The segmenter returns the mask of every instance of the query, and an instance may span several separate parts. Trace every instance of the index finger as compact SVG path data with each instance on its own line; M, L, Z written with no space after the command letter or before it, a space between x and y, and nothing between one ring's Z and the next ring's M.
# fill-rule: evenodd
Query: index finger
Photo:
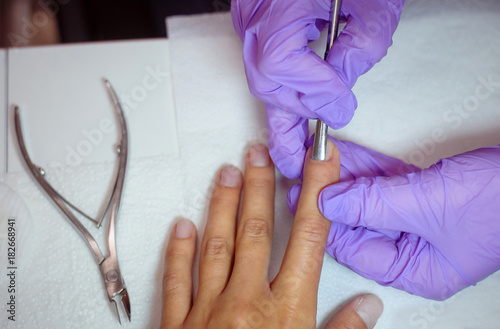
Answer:
M311 149L307 152L302 191L299 200L289 242L280 271L273 285L273 289L279 289L282 294L291 296L301 301L301 305L305 305L316 308L317 292L326 244L330 228L331 222L322 215L318 207L318 197L322 189L328 185L338 182L340 173L340 158L338 150L329 139L328 148L329 160L323 161L311 160Z

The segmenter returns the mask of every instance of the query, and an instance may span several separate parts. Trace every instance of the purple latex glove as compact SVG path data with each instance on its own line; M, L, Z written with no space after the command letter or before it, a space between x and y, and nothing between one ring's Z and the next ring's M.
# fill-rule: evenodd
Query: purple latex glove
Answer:
M353 143L334 141L340 151L343 174L340 183L325 188L320 195L319 206L324 215L333 221L326 250L340 263L349 267L366 278L428 298L443 300L460 290L483 279L500 268L500 147L483 148L442 160L430 167L422 170ZM294 210L300 186L294 186L289 193L288 207Z
M397 26L405 0L342 0L342 17L347 23L331 50L326 62L307 47L308 42L319 38L319 29L325 26L329 18L331 0L232 0L231 9L234 27L243 42L243 57L249 88L253 95L266 103L267 109L270 153L278 169L288 178L296 178L300 176L306 151L304 144L308 136L306 119L321 119L332 128L337 129L343 127L350 121L357 105L355 97L350 90L359 76L367 71L387 53L387 49L392 43L392 36Z

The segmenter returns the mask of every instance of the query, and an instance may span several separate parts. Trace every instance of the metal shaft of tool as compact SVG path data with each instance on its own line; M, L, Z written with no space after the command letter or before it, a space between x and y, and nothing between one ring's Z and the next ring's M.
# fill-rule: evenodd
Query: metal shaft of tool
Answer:
M317 121L315 134L312 153L312 159L322 161L326 160L327 137L328 127L324 122L318 119ZM328 30L328 36L327 45L324 57L325 61L333 44L337 37L339 26L340 10L341 4L341 0L333 0L332 5L329 29Z

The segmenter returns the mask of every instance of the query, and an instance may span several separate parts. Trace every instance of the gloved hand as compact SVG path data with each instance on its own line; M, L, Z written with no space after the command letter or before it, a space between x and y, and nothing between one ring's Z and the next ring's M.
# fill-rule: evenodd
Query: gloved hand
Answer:
M474 284L500 269L500 146L483 148L442 160L426 169L420 169L353 143L334 140L341 154L341 183L324 188L319 198L319 206L323 214L333 222L326 251L340 263L349 267L366 278L428 298L443 300L466 287ZM289 192L288 204L293 212L301 185L296 185Z
M328 24L331 0L232 0L231 9L234 27L243 42L243 57L249 88L253 95L267 104L268 126L270 152L275 164L284 175L290 178L296 178L300 175L306 150L304 144L307 138L307 123L305 119L320 118L329 126L335 129L345 126L351 119L357 105L355 97L350 90L359 76L367 71L386 54L388 48L392 43L392 36L397 26L405 0L343 0L341 13L347 24L332 47L326 62L307 47L308 42L319 38L319 30Z

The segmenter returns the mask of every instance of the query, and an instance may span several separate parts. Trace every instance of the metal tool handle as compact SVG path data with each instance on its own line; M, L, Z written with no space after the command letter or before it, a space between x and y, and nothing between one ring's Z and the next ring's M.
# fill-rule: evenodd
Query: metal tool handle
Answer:
M116 179L110 199L111 210L108 234L108 248L111 258L116 258L116 223L118 216L124 184L128 157L128 131L123 111L115 92L108 80L104 79L104 83L113 103L113 106L119 122L121 133L120 143L117 148L118 158L119 156L118 166L118 170Z
M110 302L114 304L117 317L121 325L117 302L116 297L121 297L120 301L124 309L128 319L131 320L131 309L129 296L119 269L116 246L116 224L118 217L125 180L125 176L128 159L128 130L123 110L115 91L108 80L104 79L105 85L113 104L114 109L118 119L121 130L121 136L120 143L117 148L118 158L119 156L118 166L118 170L114 187L110 199L111 211L108 230L108 246L109 256L100 264L100 268L106 288Z
M97 264L99 264L105 259L95 240L88 231L70 210L63 199L46 180L44 177L44 172L31 161L24 141L20 117L20 113L19 107L16 106L14 112L15 130L21 153L26 164L34 177L49 196L61 210L64 213L86 241L92 252Z
M121 130L121 137L117 152L119 160L118 163L118 169L111 195L107 201L105 208L99 220L95 220L86 214L68 201L53 188L44 177L45 173L42 169L34 164L29 156L24 140L22 131L19 108L15 106L14 117L16 134L20 150L26 164L34 177L45 191L67 217L87 242L99 267L105 286L109 301L115 306L116 314L120 323L121 322L117 304L120 301L130 322L131 316L131 311L129 295L120 271L118 261L116 247L116 226L124 184L128 157L128 133L125 116L116 94L108 80L104 79L104 83L113 103L113 106L118 119ZM95 240L88 231L70 210L69 207L91 220L99 227L103 221L104 217L109 216L109 222L107 242L108 246L108 256L104 257ZM111 213L107 215L109 209Z
M326 152L327 138L328 126L322 121L318 119L317 121L312 153L312 159L320 161L326 160ZM324 57L325 61L331 48L338 35L340 12L341 0L333 0L328 35L327 45Z

